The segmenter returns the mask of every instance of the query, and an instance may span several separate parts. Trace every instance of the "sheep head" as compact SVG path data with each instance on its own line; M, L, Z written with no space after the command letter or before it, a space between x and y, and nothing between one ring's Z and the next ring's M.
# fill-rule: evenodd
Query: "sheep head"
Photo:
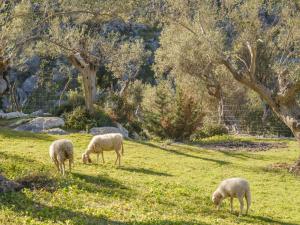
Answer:
M218 191L215 191L212 196L212 200L213 202L217 207L219 209L221 203L223 199L223 198L222 194Z
M82 160L84 164L91 163L92 163L92 162L88 154L84 153L82 155Z

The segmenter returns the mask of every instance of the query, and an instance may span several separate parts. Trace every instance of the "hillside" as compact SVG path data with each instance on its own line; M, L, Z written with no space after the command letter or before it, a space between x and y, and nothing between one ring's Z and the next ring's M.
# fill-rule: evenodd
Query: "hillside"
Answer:
M292 163L298 154L296 141L279 140L286 143L288 147L259 152L248 152L244 151L232 152L228 151L220 152L187 145L150 142L141 143L129 141L125 141L125 154L120 168L113 166L115 154L111 152L105 153L106 165L85 165L80 162L81 155L90 139L90 135L74 134L66 137L73 141L75 148L75 167L72 173L63 178L57 174L48 155L48 147L51 142L59 137L46 135L15 132L1 129L0 134L0 172L10 179L18 180L28 187L19 192L0 194L0 224L97 224L201 224L205 225L214 224L284 224L288 225L300 224L300 179L283 169L270 169L271 164L282 162ZM228 199L224 203L218 213L211 202L211 194L222 179L236 176L245 177L250 181L253 199L250 216L237 217L238 203L235 199L235 213L230 215ZM205 143L217 142L219 138L213 138ZM261 141L247 138L247 141ZM265 140L268 144L272 140ZM231 141L235 138L230 137Z

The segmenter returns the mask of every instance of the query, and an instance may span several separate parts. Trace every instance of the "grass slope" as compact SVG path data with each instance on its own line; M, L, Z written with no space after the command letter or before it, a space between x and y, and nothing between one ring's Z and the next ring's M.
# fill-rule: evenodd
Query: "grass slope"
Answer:
M1 129L0 134L0 172L4 174L11 179L30 179L40 181L40 188L35 190L25 189L21 192L0 194L0 224L76 224L178 224L201 224L205 225L226 224L284 224L289 225L300 224L300 179L283 170L275 171L265 169L268 165L278 162L292 162L298 157L297 142L287 141L290 148L252 153L243 152L229 153L223 153L186 145L168 145L163 147L162 143L156 143L152 142L140 143L125 141L125 154L122 160L123 167L117 168L113 164L116 155L112 152L105 153L106 165L83 165L80 161L80 156L91 137L89 135L73 134L66 137L72 140L75 146L75 164L74 172L63 178L57 174L48 156L48 146L52 141L62 137L37 134L15 132ZM224 202L219 212L215 210L211 202L211 194L222 179L237 176L247 178L251 184L253 200L249 216L237 217L238 202L235 200L235 213L230 215L228 200Z

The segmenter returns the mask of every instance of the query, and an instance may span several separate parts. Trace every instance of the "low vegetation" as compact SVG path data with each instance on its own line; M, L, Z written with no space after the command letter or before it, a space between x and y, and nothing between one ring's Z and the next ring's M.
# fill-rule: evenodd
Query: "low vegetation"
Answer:
M0 224L12 225L19 224L70 224L74 225L85 224L137 224L141 225L150 224L199 224L203 225L218 224L260 224L278 224L293 225L300 224L300 200L299 177L292 175L284 168L271 166L282 162L292 163L298 155L296 142L292 140L279 140L287 144L286 148L279 147L260 152L234 151L217 151L199 147L177 143L153 142L139 142L125 141L125 153L121 167L114 167L115 152L105 152L106 164L95 165L95 156L91 165L84 165L81 161L81 155L92 136L83 134L73 134L65 137L73 141L75 150L75 166L73 172L62 178L56 171L48 155L48 148L51 142L61 137L42 134L23 133L1 129L0 134L0 171L8 178L18 181L26 187L19 192L0 194ZM238 201L234 202L235 212L231 214L228 200L223 203L220 211L216 210L211 201L211 195L222 179L238 176L248 179L252 188L253 203L248 216L238 217ZM274 143L276 140L258 140L251 138L236 138L229 135L202 140L206 144L218 143L227 140L233 141L262 142Z

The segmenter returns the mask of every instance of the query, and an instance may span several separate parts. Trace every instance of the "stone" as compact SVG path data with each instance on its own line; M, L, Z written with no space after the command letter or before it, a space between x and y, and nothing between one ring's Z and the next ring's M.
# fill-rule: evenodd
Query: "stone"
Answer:
M134 140L142 140L138 133L134 132L133 131L132 135L131 135Z
M17 127L15 130L20 131L43 132L41 131L46 130L53 128L61 127L65 125L65 123L63 119L58 117L38 117L34 119L27 123Z
M117 126L120 130L122 134L125 138L128 138L129 136L129 131L125 128L119 123L116 123Z
M23 118L28 116L28 114L25 114L21 112L11 112L9 113L0 113L0 118L5 119L12 119L19 118Z
M38 78L37 76L30 76L30 77L26 79L22 85L22 88L25 93L30 94L32 93L35 88L37 88Z
M44 133L56 135L66 135L69 133L64 130L60 128L51 128L53 129L43 130L42 133Z
M37 111L31 113L30 115L36 117L40 117L44 115L43 109L42 111L41 109Z
M125 135L127 134L122 133L122 132L119 128L113 127L95 127L91 129L90 130L90 134L95 135L100 135L112 133L118 133L123 134L121 135L125 138L127 138L129 137Z

